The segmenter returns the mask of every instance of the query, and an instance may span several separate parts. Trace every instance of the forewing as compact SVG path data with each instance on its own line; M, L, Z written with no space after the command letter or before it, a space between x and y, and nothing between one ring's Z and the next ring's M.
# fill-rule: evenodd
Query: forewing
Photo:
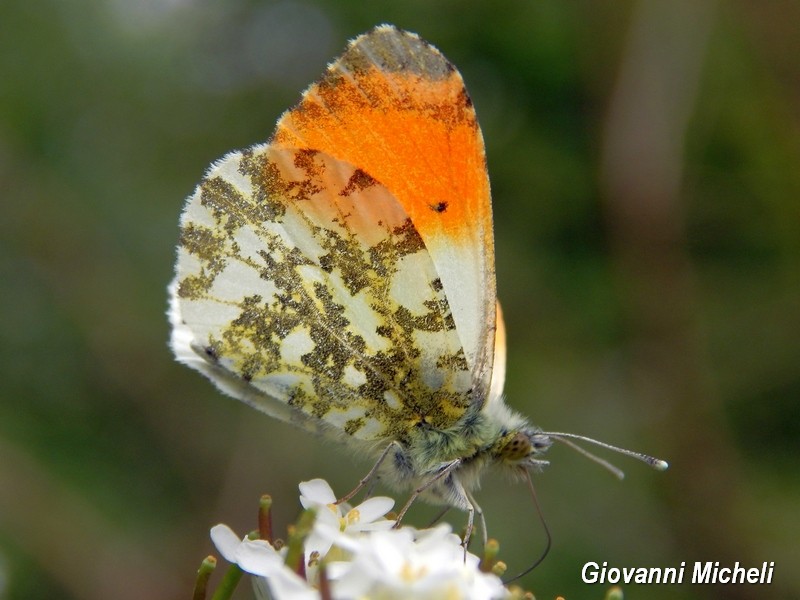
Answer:
M300 104L282 116L272 142L282 148L312 148L356 166L386 187L402 206L424 242L443 286L471 373L477 402L484 402L489 392L495 334L495 296L494 256L490 196L483 141L474 110L460 75L453 65L434 48L415 35L384 25L354 40L343 55L330 66L325 76L306 91Z
M186 205L182 218L176 277L171 287L172 346L179 359L207 375L224 391L284 420L297 420L309 428L322 424L361 439L400 439L418 423L446 429L473 403L472 378L440 276L425 244L403 205L382 185L361 170L319 151L266 145L231 154L213 166Z

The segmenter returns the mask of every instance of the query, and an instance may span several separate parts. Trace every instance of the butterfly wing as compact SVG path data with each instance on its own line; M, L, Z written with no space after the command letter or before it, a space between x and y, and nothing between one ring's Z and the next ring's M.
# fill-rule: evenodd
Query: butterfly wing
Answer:
M502 399L505 380L506 366L506 333L503 316L500 304L498 301L496 307L496 325L491 385L490 392L487 398L487 402L492 402Z
M272 143L283 148L313 148L359 168L386 187L402 206L424 242L443 285L473 380L476 402L484 402L490 390L495 334L495 292L494 255L490 193L482 136L472 104L459 72L440 52L416 36L385 24L354 40L343 55L331 65L323 79L306 91L299 105L280 118Z
M171 287L172 346L178 358L211 378L222 390L284 420L293 421L311 430L342 431L362 440L399 439L420 422L441 430L455 423L470 406L484 404L490 391L495 333L495 293L490 199L481 133L459 73L441 54L416 36L383 25L355 40L318 83L308 89L300 104L283 115L269 144L229 155L212 167L184 208L175 279Z
M294 421L308 429L326 427L364 440L399 439L421 421L433 428L445 428L458 419L471 404L471 377L439 277L425 246L399 202L385 188L354 167L317 151L289 149L266 145L231 154L212 167L189 200L182 216L176 279L173 283L170 315L173 326L172 346L179 359L207 375L223 390L283 420Z

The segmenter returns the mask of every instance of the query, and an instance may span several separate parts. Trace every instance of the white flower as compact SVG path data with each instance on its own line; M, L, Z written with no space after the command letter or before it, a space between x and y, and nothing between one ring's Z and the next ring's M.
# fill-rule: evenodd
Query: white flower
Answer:
M509 593L497 576L479 571L479 557L472 554L465 555L460 538L452 533L448 525L442 524L433 529L417 531L409 527L396 530L374 532L357 540L350 539L344 543L352 554L351 562L332 563L328 568L328 575L332 582L333 596L338 599L359 597L386 600L414 598L435 600L439 598L481 600L507 597Z
M394 506L394 500L387 497L371 497L352 509L346 504L336 504L336 496L328 483L320 478L300 483L299 488L301 493L300 502L305 509L314 508L317 512L314 527L305 544L306 561L315 551L320 559L326 556L331 546L343 537L353 537L363 533L390 529L396 522L382 518Z
M265 600L288 598L302 600L319 600L319 593L302 578L286 566L284 554L275 550L270 544L263 540L240 539L228 526L220 524L211 528L211 538L221 555L230 562L236 564L244 571L257 576L253 581L256 596Z
M460 538L445 524L426 530L416 530L410 527L391 529L395 522L382 518L395 502L391 498L377 497L369 499L354 508L335 504L336 498L327 482L316 479L300 484L302 506L316 509L316 518L311 534L304 540L305 579L285 565L287 547L277 551L264 540L241 539L226 525L218 525L211 529L211 537L222 556L253 576L253 586L258 600L319 600L319 573L318 566L323 559L331 596L336 600L363 599L394 600L409 599L490 600L509 597L499 577L479 570L479 557L464 551ZM312 554L319 560L308 562Z

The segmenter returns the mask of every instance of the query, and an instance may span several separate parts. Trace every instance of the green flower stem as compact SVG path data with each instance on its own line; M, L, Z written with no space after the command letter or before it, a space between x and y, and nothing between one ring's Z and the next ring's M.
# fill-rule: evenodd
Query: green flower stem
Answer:
M243 573L242 569L237 566L239 565L232 564L228 569L216 590L211 600L229 600L242 577Z
M192 600L206 600L207 594L207 586L210 576L216 567L217 561L214 556L207 556L202 562L197 572L197 576L193 593Z
M308 509L303 511L297 521L296 525L289 528L288 543L288 550L285 563L288 566L299 574L304 575L304 540L310 533L313 527L316 515L316 511L312 509Z

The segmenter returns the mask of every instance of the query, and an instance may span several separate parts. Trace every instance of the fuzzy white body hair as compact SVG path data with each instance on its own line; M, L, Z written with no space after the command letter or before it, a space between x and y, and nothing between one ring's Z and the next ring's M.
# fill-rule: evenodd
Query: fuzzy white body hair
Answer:
M513 476L521 475L521 469L537 469L547 463L536 458L550 446L550 439L504 403L501 397L491 399L482 407L471 410L453 427L447 430L418 430L406 444L396 444L381 469L381 475L389 485L401 491L425 489L419 496L431 503L449 505L468 511L472 505L470 497L480 486L482 476L488 469L499 469ZM513 454L508 453L509 444L512 440L525 447ZM449 473L437 479L444 469Z

